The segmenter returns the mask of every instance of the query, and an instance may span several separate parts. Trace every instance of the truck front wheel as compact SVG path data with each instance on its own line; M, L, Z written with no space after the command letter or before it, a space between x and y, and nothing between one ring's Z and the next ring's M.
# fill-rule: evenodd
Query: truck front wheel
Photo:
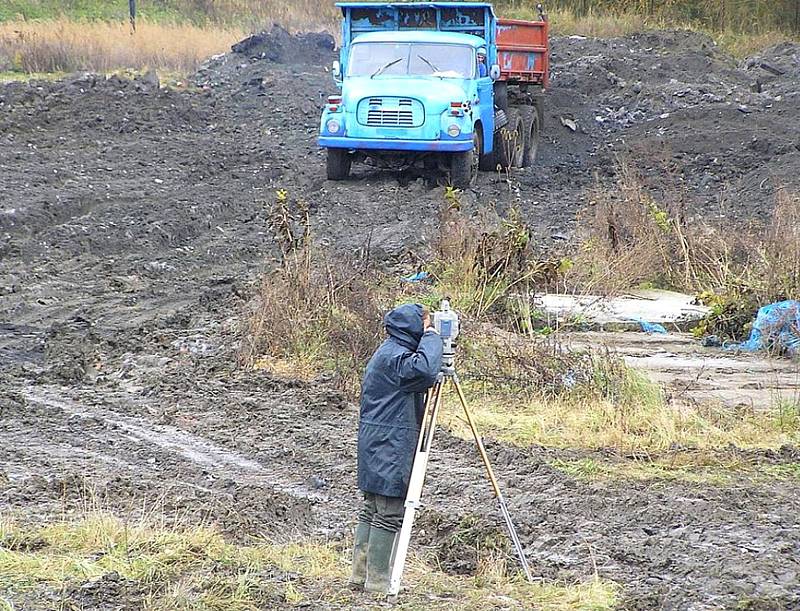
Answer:
M327 178L330 180L345 180L349 176L351 167L352 157L346 149L332 148L327 148Z
M473 132L473 148L469 151L452 153L450 161L450 181L452 186L461 189L468 188L474 184L478 171L482 147L481 136L477 130Z

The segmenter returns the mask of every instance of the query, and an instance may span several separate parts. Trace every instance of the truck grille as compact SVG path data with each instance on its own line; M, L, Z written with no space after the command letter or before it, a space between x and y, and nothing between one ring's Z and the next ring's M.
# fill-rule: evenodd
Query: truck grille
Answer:
M413 118L413 114L411 110L369 110L367 116L367 126L390 126L413 127L414 123Z
M363 125L374 127L387 127L412 128L421 126L424 121L424 110L422 105L419 101L408 98L366 98L361 101L358 110L358 121Z

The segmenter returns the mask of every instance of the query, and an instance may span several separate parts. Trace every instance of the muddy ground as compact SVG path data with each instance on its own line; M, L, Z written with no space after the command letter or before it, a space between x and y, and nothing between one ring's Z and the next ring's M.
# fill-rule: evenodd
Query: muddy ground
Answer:
M166 515L192 512L217 521L230 536L347 536L356 506L354 470L357 409L323 383L290 383L236 368L242 313L254 280L274 251L266 216L278 187L309 204L317 237L337 249L354 252L370 244L371 257L391 264L415 260L426 252L435 221L420 226L421 215L434 216L444 197L435 177L357 168L353 180L337 184L324 180L324 158L315 143L320 103L334 89L327 68L333 58L328 40L318 37L296 46L283 36L276 57L261 57L252 47L212 60L196 75L191 91L160 90L149 77L129 80L80 75L54 83L6 84L0 89L0 508L43 517L92 503L134 513L144 501ZM495 214L517 204L533 227L541 251L559 248L574 235L576 214L592 200L592 189L613 183L616 156L630 159L654 190L678 198L690 215L722 215L733 227L768 217L777 189L797 189L800 173L800 47L785 45L737 65L702 35L658 31L614 40L556 39L552 89L547 95L545 143L537 166L506 178L486 173L463 199L468 211ZM599 575L623 584L624 607L638 609L800 608L800 496L793 481L740 481L726 488L676 482L582 483L548 466L548 461L575 453L535 448L523 451L490 441L489 448L537 576L572 581ZM442 433L431 475L425 541L435 551L440 533L466 514L497 521L484 480L465 443ZM797 462L796 448L756 456L766 462ZM137 607L130 593L108 593L122 606ZM443 558L446 569L470 571L468 566Z

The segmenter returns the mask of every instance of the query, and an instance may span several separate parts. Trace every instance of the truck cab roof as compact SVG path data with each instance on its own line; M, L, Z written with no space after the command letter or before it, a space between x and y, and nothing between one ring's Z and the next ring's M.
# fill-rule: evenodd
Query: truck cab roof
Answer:
M461 8L467 6L474 8L488 8L493 11L492 3L472 2L459 1L461 2L391 2L384 3L368 2L342 2L336 3L336 6L342 8L400 8L406 9L411 8L428 8L432 7L457 8Z
M477 48L486 46L486 41L479 37L474 35L432 30L410 30L408 31L392 31L363 33L356 36L353 40L353 44L368 42L425 43L458 44Z

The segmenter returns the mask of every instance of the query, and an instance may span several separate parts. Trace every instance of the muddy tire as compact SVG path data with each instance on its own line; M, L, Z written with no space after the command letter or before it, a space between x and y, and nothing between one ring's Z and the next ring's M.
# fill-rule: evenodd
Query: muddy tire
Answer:
M535 163L538 152L541 130L541 124L540 115L536 108L528 106L521 110L521 115L523 119L524 131L525 136L524 141L524 150L521 167L530 167Z
M470 151L453 153L450 160L450 182L453 187L463 189L471 187L474 183L478 172L482 150L481 136L477 130L473 134L473 147Z
M327 148L327 178L330 180L344 180L349 177L352 162L352 158L348 151L344 149L332 148Z
M506 170L512 167L522 167L524 152L524 144L525 132L523 119L518 110L514 109L508 111L508 124L495 133L494 144L494 153L496 166L500 166L500 170Z

